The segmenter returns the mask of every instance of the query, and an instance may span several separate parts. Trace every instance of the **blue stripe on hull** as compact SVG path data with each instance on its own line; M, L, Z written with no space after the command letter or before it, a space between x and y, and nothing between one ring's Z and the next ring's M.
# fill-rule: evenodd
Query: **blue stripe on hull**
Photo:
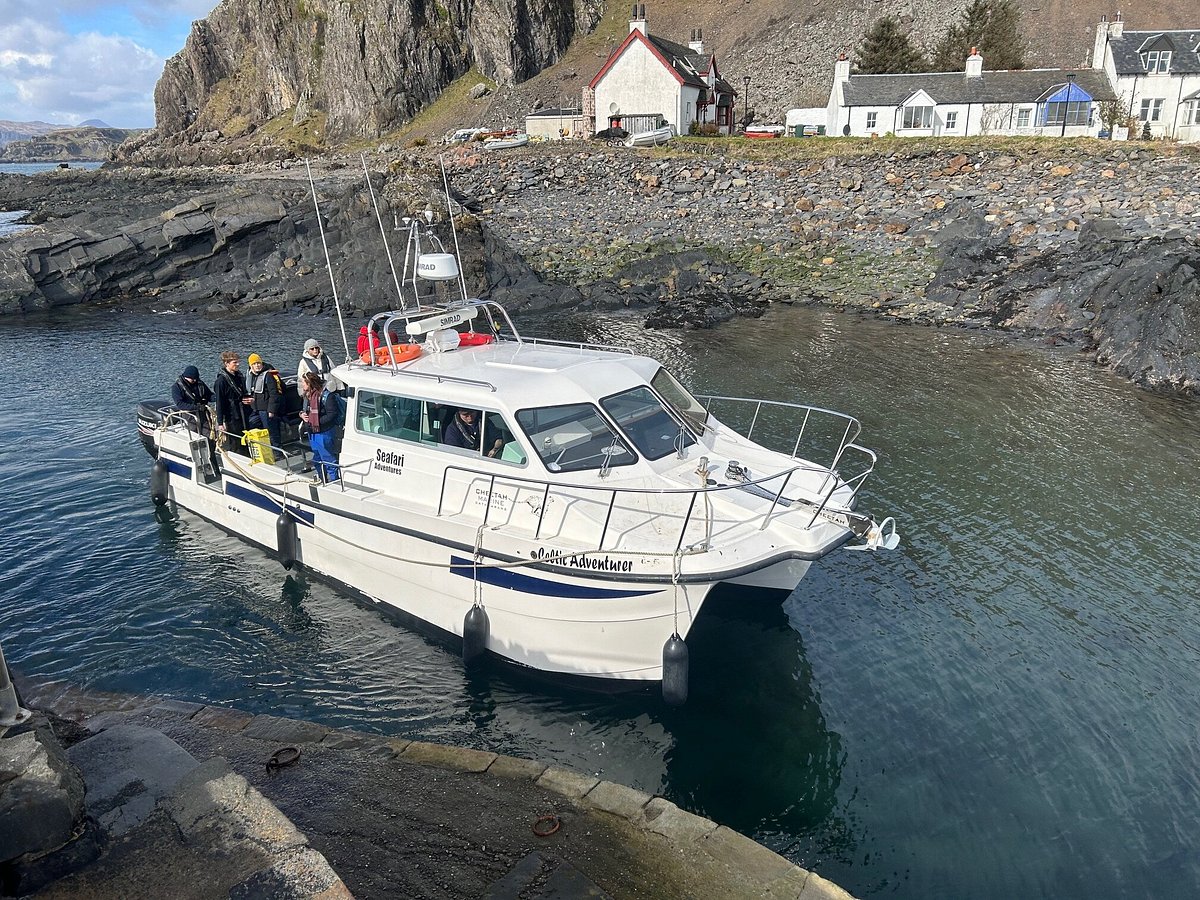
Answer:
M272 513L277 513L281 511L281 506L263 494L244 487L231 481L226 482L226 494L231 497L248 503L259 508ZM314 523L314 513L295 507L289 507L289 512L294 518L311 527Z
M160 456L171 475L175 475L190 480L192 476L192 468L174 460Z
M610 589L565 583L536 577L508 569L482 567L477 570L479 582L534 595L557 597L567 599L612 599L634 597L657 593L653 590L646 591ZM470 560L452 555L450 573L472 579L476 572Z

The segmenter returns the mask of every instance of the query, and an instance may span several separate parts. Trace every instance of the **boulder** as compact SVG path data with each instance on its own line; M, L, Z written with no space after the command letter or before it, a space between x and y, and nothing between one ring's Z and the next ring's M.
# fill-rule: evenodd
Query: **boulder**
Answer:
M27 854L40 854L59 848L70 841L84 811L84 786L80 775L70 763L47 725L13 736L0 739L0 862L8 862Z

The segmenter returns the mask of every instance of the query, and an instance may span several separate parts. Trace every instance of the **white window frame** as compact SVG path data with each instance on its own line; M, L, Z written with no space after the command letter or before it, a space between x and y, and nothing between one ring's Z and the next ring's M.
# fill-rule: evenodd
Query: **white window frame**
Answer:
M958 112L956 111L946 112L945 119L945 130L956 130L957 126L957 120Z
M1200 99L1189 101L1183 115L1183 125L1200 125Z
M1033 110L1027 107L1017 109L1016 124L1016 128L1027 128L1031 126L1033 114Z
M1139 121L1143 122L1158 123L1161 121L1164 102L1164 98L1146 98L1141 101L1139 116Z
M934 107L925 105L903 106L902 129L907 130L932 130Z
M1156 74L1169 74L1172 55L1172 51L1167 51L1153 50L1141 55L1143 64L1147 74L1151 75Z
M867 131L871 131L877 128L878 118L878 111L870 111L866 113L865 124L865 128Z

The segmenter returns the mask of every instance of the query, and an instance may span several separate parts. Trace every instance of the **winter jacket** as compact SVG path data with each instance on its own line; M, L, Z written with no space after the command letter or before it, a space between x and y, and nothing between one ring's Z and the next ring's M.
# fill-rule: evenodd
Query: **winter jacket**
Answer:
M277 370L265 363L263 369L257 376L252 371L247 377L247 385L252 398L252 408L257 412L270 414L278 417L284 412L282 399L283 385Z
M329 388L323 388L318 391L309 392L305 397L304 411L309 413L308 425L310 431L315 433L336 430L343 415L339 399Z
M175 407L182 411L196 412L200 406L206 405L212 401L213 394L210 388L200 379L196 379L194 383L189 383L180 377L172 387L172 397Z
M297 391L301 396L305 396L306 390L304 383L304 375L311 371L321 375L326 382L326 386L336 390L342 387L341 383L330 375L333 365L327 354L323 353L319 359L314 359L305 352L299 363L297 373Z
M245 431L248 408L241 402L243 397L249 396L240 374L232 376L223 368L216 377L214 393L216 418L218 425L224 425L227 431L239 434Z
M365 352L369 350L372 352L383 344L381 337L377 332L373 333L369 330L368 326L362 326L359 333L356 351L360 357Z

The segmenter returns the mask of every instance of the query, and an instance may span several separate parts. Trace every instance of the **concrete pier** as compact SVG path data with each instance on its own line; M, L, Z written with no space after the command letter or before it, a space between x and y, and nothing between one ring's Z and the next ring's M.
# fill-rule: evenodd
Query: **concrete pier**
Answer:
M101 694L58 683L17 680L25 705L48 715L84 778L92 852L68 854L78 865L41 887L37 896L137 897L176 896L494 898L771 898L777 900L846 900L848 893L731 829L687 812L665 799L570 770L483 751L328 728L318 724L180 701ZM268 767L273 754L286 746L300 750L299 760L284 767ZM236 858L226 872L216 863L219 858Z

